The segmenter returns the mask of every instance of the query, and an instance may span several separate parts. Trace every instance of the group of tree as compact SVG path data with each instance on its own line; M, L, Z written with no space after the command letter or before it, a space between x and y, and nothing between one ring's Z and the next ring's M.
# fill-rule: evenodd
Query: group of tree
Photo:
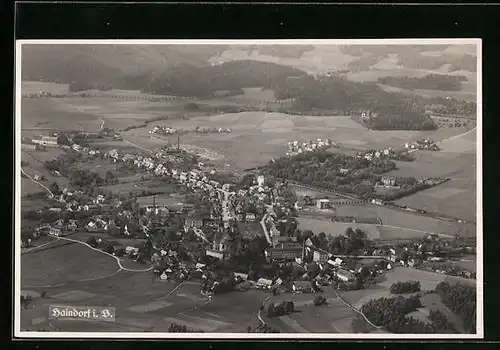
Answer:
M33 299L31 295L26 295L28 296L21 295L20 298L21 307L25 309L26 308L32 303Z
M417 292L421 291L421 285L419 281L406 281L402 282L396 282L391 285L390 290L391 294L405 294Z
M101 177L98 173L89 170L79 169L71 169L69 175L70 185L77 187L87 187L98 186L102 185L106 183L105 179Z
M99 241L96 237L92 236L93 237L88 238L86 243L92 247L95 248L101 249L101 250L110 254L114 254L115 252L115 248L113 244L104 240Z
M171 67L162 72L150 77L147 84L142 90L146 92L157 94L184 96L207 97L216 97L220 91L239 91L239 89L247 87L270 87L287 81L290 76L300 77L307 76L305 72L292 68L273 63L245 60L228 62L213 66L194 67L186 64L182 64L175 67Z
M277 329L265 324L253 328L250 326L247 327L247 333L279 333L281 332Z
M403 111L394 110L389 113L380 113L377 118L373 118L363 122L369 129L378 130L422 130L427 131L432 130L436 130L438 127L437 123L430 117L421 112Z
M432 323L432 325L435 331L435 333L439 334L443 334L458 333L456 329L451 322L450 323L444 313L441 310L437 309L435 310L430 310L428 318Z
M383 84L411 90L418 89L436 90L445 91L462 91L462 82L467 81L466 76L454 75L433 74L429 74L423 77L393 76L382 77L378 79L379 83Z
M413 296L414 297L405 298L401 296L390 298L380 298L371 300L362 306L361 310L363 313L374 325L383 327L392 333L435 333L433 327L428 324L406 315L416 310L422 306L419 297Z
M47 170L51 171L58 171L64 176L66 176L70 167L82 157L79 153L66 153L59 156L54 159L49 161L45 161L44 165Z
M185 325L178 324L174 323L171 323L168 329L168 332L173 333L204 333L204 331L190 328Z
M276 305L272 302L268 304L267 311L267 316L270 317L278 317L286 315L291 313L294 312L294 306L295 308L293 301L283 301Z
M331 153L323 151L316 151L289 157L281 157L268 164L261 169L264 175L288 180L315 187L347 193L352 193L361 197L365 196L368 198L373 192L372 183L375 183L378 175L389 171L395 169L396 165L393 161L386 159L373 163L363 158L359 158L339 153ZM343 175L339 170L344 167L353 170L352 175ZM364 183L365 179L369 184Z
M412 185L401 187L396 191L387 192L383 193L373 193L372 198L379 199L386 202L392 201L411 195L431 187L431 185L424 183L419 182Z
M327 299L322 295L317 295L313 300L314 305L317 306L325 305L327 303Z
M368 242L366 233L361 229L348 227L346 230L345 235L341 235L337 236L330 240L327 246L328 248L327 250L333 254L348 255L358 254L361 250L368 246Z
M463 322L465 331L468 333L474 333L476 330L476 291L473 286L458 284L453 285L446 281L439 283L436 287L436 292L441 298L443 303L461 318Z
M71 92L78 92L91 90L108 91L112 89L112 85L110 84L91 84L86 82L82 80L78 81L75 81L69 84L68 88L70 93Z

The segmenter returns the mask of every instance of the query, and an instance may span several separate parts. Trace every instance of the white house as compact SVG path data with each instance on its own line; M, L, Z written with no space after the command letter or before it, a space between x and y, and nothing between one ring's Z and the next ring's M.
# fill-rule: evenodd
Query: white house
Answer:
M269 289L270 288L271 288L273 281L268 279L263 278L259 278L256 284L260 287Z
M355 277L351 272L341 269L340 269L335 272L336 277L340 280L344 282L350 282L354 281Z

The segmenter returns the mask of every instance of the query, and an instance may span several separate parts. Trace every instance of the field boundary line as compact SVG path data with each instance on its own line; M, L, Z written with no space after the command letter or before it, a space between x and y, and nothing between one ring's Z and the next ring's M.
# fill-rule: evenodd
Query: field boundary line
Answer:
M25 172L23 168L21 166L21 173L25 175L27 177L33 182L37 184L43 188L49 193L49 197L52 198L54 198L54 194L50 191L50 189L46 187L46 186L41 183L37 181Z
M86 243L81 241L67 238L63 237L58 237L62 240L65 240L74 242L80 244L81 244L93 250L111 257L115 259L118 265L122 270L130 272L145 272L153 270L153 266L148 267L150 268L140 270L130 269L123 266L120 259L114 255L109 253L93 247Z
M56 239L49 242L47 242L41 245L26 249L24 250L25 251L21 250L21 255L24 254L32 252L37 250L41 248L50 244L52 244L60 240L58 236Z
M368 324L376 329L382 330L386 331L385 330L383 327L374 325L364 314L362 311L356 308L346 301L341 297L337 290L335 290L335 292L337 296L337 298L352 310L361 315Z

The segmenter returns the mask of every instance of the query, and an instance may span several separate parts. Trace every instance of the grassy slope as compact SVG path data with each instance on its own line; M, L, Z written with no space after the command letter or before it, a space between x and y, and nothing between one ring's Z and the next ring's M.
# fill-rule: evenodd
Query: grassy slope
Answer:
M113 80L124 74L133 75L147 73L151 71L161 69L182 63L197 66L207 65L207 59L224 49L220 46L216 46L158 45L31 45L24 45L22 53L23 67L23 80L34 80L59 81L63 83L67 83L84 78L97 81L108 80Z

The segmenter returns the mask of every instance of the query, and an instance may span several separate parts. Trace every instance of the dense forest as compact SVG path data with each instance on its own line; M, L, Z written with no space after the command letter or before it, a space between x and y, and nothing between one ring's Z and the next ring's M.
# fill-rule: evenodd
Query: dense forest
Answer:
M407 317L408 314L416 310L422 306L418 296L407 298L399 296L398 297L388 298L382 298L371 300L368 303L364 304L361 310L370 321L375 325L383 327L392 333L405 333L409 334L414 333L434 333L434 329L430 325L411 317Z
M441 298L444 304L448 307L462 319L465 331L469 333L476 333L476 292L474 287L467 285L463 285L459 284L453 285L447 282L440 282L436 288L436 292Z
M362 197L367 198L372 194L373 186L379 179L379 175L396 168L395 163L389 160L381 160L376 163L368 161L364 158L359 158L339 153L332 153L324 151L316 151L305 154L301 154L291 157L281 157L271 162L260 170L267 176L272 176L298 182L305 184L346 193L351 193ZM347 168L351 170L353 174L345 175L341 173L340 168ZM369 182L364 184L362 180L366 180Z
M362 306L362 311L365 315L373 324L383 327L392 333L414 334L415 333L437 334L458 333L440 310L431 310L429 316L429 322L424 322L408 315L422 306L418 296L406 298L400 296L391 298L381 298L372 300Z
M231 91L240 89L246 87L265 87L267 88L284 84L289 79L294 79L308 76L305 72L292 68L272 63L268 63L256 61L243 60L241 61L233 61L214 66L196 67L188 65L180 65L175 67L171 67L159 74L151 76L147 85L142 90L145 92L157 94L191 96L202 97L213 96L216 91L226 90Z
M394 283L391 285L390 290L391 294L404 294L417 292L421 290L421 285L419 281L405 281L403 282L398 282Z
M462 82L467 81L466 76L452 75L430 74L419 78L414 77L398 76L394 76L382 77L378 79L379 83L383 84L411 90L418 89L422 89L446 91L462 91Z

